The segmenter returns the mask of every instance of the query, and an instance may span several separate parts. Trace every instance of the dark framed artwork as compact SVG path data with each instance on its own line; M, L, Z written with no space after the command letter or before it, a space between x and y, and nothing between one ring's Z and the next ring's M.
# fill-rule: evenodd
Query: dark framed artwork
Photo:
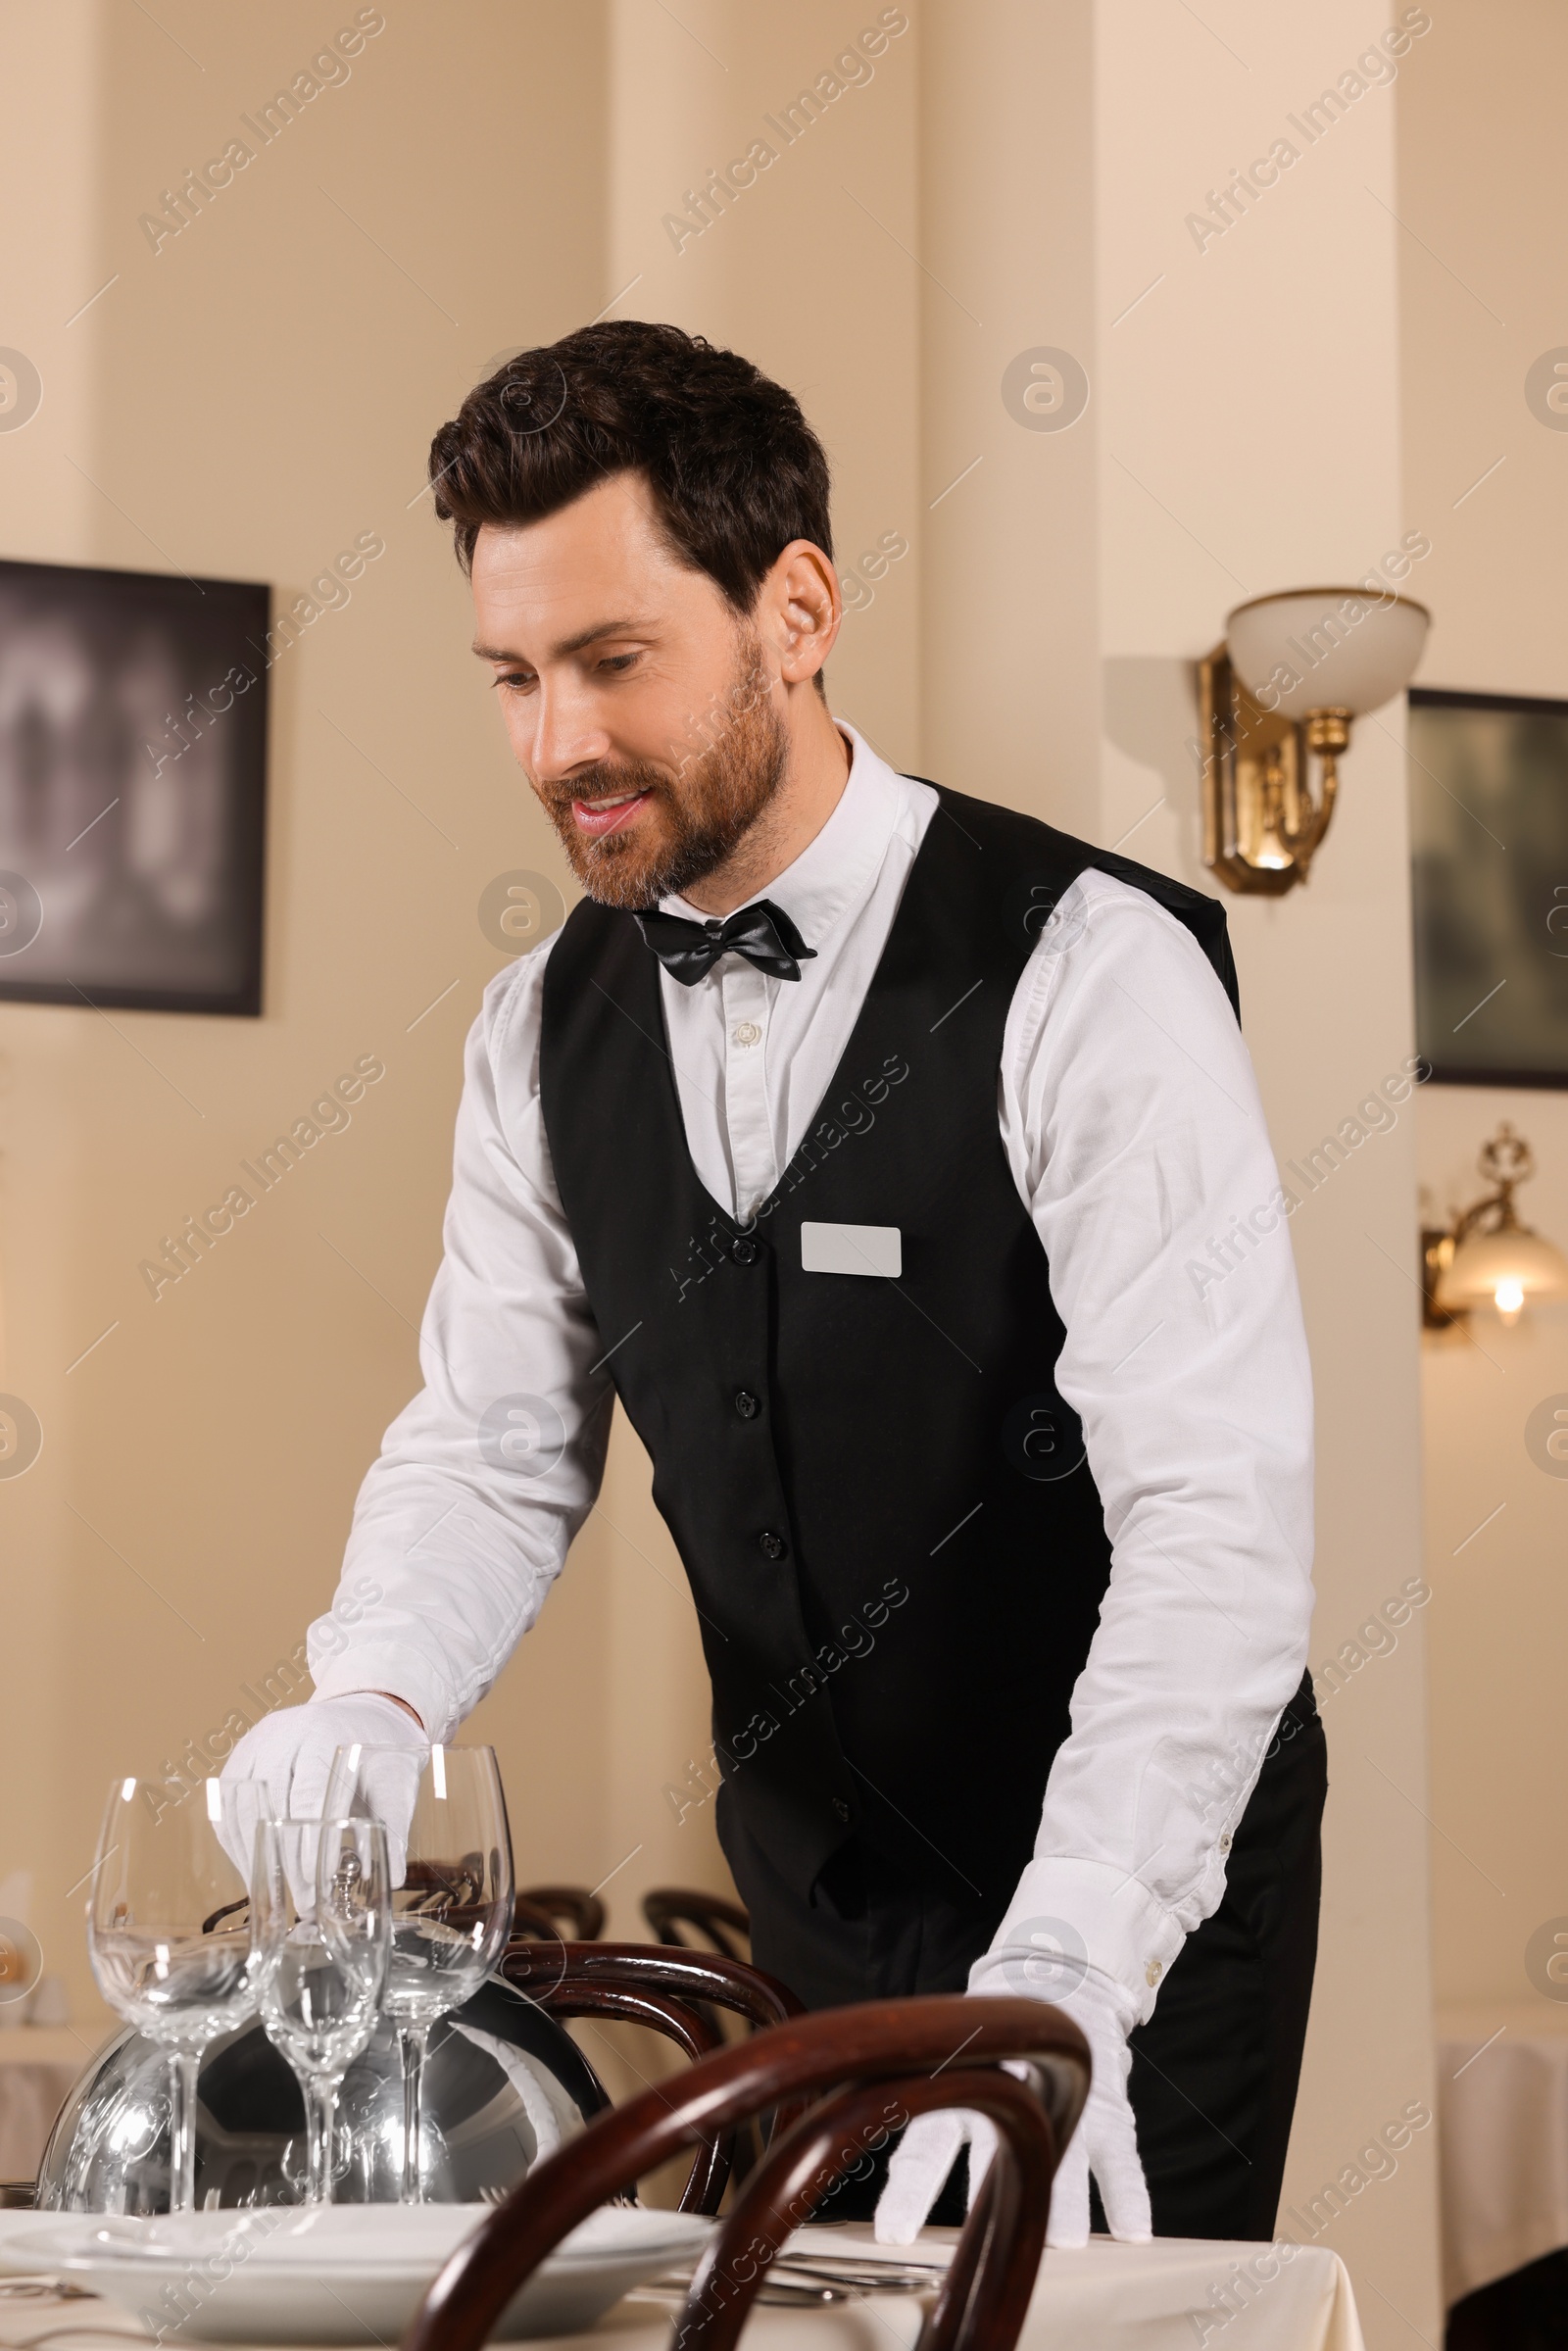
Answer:
M1512 1087L1568 1087L1568 702L1422 688L1409 690L1408 742L1412 832L1415 996L1418 1045L1436 1082Z
M270 590L262 585L0 560L0 999L240 1015L261 1011Z

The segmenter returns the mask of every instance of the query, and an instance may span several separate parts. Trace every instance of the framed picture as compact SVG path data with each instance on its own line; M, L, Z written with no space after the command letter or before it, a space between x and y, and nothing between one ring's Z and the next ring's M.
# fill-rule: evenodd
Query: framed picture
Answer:
M255 1016L261 1010L270 592L266 585L0 561L0 999Z
M1512 1087L1568 1087L1568 702L1415 688L1409 690L1408 744L1412 825L1415 997L1418 1046L1437 1082Z

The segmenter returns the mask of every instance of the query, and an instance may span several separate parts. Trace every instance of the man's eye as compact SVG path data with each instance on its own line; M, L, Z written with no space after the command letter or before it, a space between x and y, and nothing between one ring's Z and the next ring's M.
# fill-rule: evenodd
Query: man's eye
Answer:
M624 671L634 664L638 657L634 652L617 656L604 658L598 666L615 672Z
M494 681L495 686L517 691L525 690L533 684L534 680L531 673L503 673L497 675Z

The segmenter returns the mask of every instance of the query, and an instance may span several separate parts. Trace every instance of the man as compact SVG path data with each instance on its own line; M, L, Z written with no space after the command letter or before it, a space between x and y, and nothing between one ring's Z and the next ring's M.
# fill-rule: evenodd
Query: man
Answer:
M828 709L821 673L841 620L823 454L793 398L743 360L665 326L606 322L508 364L434 439L430 477L472 583L478 637L516 757L587 894L561 931L495 980L470 1037L445 1249L423 1329L424 1390L393 1425L362 1490L344 1569L382 1588L347 1644L313 1641L316 1697L253 1730L225 1775L310 1812L338 1741L449 1739L532 1622L598 1488L614 1396L639 1431L698 1604L713 1685L719 1835L752 1918L755 1957L814 2006L930 1991L1032 1991L1073 2014L1092 2042L1095 2091L1057 2182L1053 2241L1084 2241L1093 2173L1112 2231L1266 2237L1272 2230L1315 1954L1323 1744L1302 1672L1310 1604L1310 1384L1279 1185L1237 1019L1223 914L1207 899L1006 809L899 775ZM936 2114L914 2125L895 2157L878 2226L907 2236L925 2220L970 2123Z

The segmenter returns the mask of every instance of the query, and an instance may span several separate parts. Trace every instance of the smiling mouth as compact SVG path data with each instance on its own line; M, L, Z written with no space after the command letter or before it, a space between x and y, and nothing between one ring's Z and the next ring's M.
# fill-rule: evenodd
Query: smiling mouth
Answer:
M574 821L579 832L593 839L600 839L624 825L650 796L647 788L592 800L574 799L571 805Z

